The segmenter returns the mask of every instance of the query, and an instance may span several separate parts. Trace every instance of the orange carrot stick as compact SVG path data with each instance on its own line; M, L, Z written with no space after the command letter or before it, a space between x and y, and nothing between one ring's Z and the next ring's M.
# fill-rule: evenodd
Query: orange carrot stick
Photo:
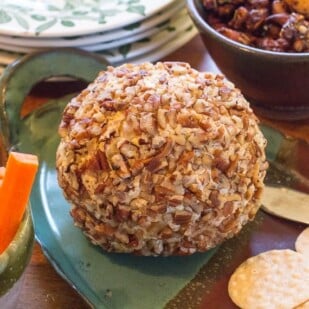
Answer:
M5 250L15 235L24 214L38 167L38 158L34 155L12 152L10 152L4 175L0 189L0 254Z

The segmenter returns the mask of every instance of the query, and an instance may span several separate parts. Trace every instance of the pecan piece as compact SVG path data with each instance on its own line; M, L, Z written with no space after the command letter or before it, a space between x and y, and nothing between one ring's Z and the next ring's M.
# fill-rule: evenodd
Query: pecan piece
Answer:
M124 206L119 206L116 210L115 215L116 219L120 222L122 222L126 221L129 217L130 213L130 209L128 207Z
M132 158L137 158L138 154L138 148L134 145L128 141L124 141L126 142L122 143L120 147L119 146L120 153L124 156L129 159Z
M153 173L157 172L162 169L168 166L168 162L157 157L154 157L146 164L145 165L147 169L148 170Z
M215 208L219 206L220 204L219 195L219 191L212 191L209 196L209 200L211 201L211 207Z
M151 206L150 208L153 212L157 213L161 213L161 214L166 212L167 207L165 203L163 202L159 203L155 203L157 204Z
M123 101L113 100L111 98L107 98L98 102L100 107L106 110L107 111L119 111L125 108L125 107L127 103Z
M181 225L189 223L191 219L192 215L192 213L184 210L176 210L175 214L174 215L174 222Z
M181 124L183 127L194 128L198 128L199 126L199 122L198 118L191 114L186 114L182 113L177 115L177 122Z
M184 199L183 195L174 195L168 198L168 202L170 206L175 206L180 205L182 204Z
M130 171L129 171L123 158L121 154L115 154L111 159L112 168L114 169L121 178L129 178L131 175Z
M108 236L109 237L114 236L116 229L109 225L109 224L99 223L101 224L96 224L94 227L95 232L99 234L100 235Z
M107 156L106 158L105 152L103 152L100 150L98 150L96 156L101 170L106 171L110 171L110 167L108 163Z
M161 231L161 235L160 233L161 238L166 239L170 238L173 234L173 231L168 227L166 227Z

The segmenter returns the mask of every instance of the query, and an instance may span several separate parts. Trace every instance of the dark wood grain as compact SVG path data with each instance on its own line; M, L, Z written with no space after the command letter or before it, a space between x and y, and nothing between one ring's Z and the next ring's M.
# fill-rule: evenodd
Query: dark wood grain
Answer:
M40 246L36 243L34 249L32 258L26 272L21 292L19 298L18 309L29 308L33 309L40 308L52 309L57 308L90 308L85 302L65 280L59 276L43 254ZM273 245L272 241L277 240L279 245L286 238L287 246L291 247L296 236L302 228L302 226L272 217L266 216L260 230L253 234L247 247L246 252L243 252L239 258L240 260L254 253L270 249ZM189 62L191 66L199 70L204 70L217 71L216 67L210 58L199 36L196 37L180 49L163 59L167 61L184 61ZM295 122L275 122L271 120L261 119L264 121L289 135L301 138L308 141L309 139L309 121ZM226 300L228 304L226 308L230 306L226 290L227 277L218 277L218 281L211 294L203 298L202 307L206 308L221 308L222 300ZM33 96L27 100L28 106L26 109L31 109L32 105L38 105L44 103L44 96L41 92L37 97ZM274 225L276 228L275 232L273 229ZM230 270L225 274L229 275ZM304 159L303 163L308 162Z

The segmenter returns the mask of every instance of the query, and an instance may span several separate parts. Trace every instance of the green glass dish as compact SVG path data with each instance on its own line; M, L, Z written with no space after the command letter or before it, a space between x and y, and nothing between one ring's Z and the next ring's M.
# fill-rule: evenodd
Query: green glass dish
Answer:
M97 308L145 308L162 307L195 276L199 269L209 261L217 249L200 254L184 257L144 257L125 254L115 254L107 253L90 243L79 229L75 227L69 212L69 204L64 198L57 181L55 165L55 155L59 140L57 132L62 112L67 103L71 99L71 95L51 101L24 118L19 116L24 99L34 85L38 82L53 76L70 76L88 82L92 81L101 70L105 69L108 63L102 59L76 49L59 49L27 56L6 69L0 81L0 118L6 145L11 145L21 151L35 154L39 156L40 165L31 196L31 202L36 238L40 243L45 254L55 268L85 299L88 303Z
M8 247L0 256L0 308L12 309L16 307L16 303L21 285L24 272L30 260L32 254L34 241L34 230L30 204L28 204L26 210L14 239L11 242ZM4 166L6 162L9 146L7 136L4 135L1 129L3 118L0 121L0 166ZM12 207L14 207L14 203L12 200Z
M151 309L160 308L206 308L210 298L212 308L234 308L226 292L226 282L234 268L245 258L270 248L286 247L290 249L293 245L293 237L304 227L300 225L289 225L260 211L254 221L245 226L239 235L216 248L207 252L183 257L147 257L107 253L90 243L79 229L75 227L69 213L70 207L64 197L58 184L55 166L55 154L59 141L57 130L63 110L72 95L51 100L25 117L20 117L20 110L25 97L36 83L52 76L67 75L89 82L93 80L100 70L104 70L108 64L104 59L75 49L57 49L24 57L13 65L8 67L0 81L0 125L5 137L2 143L8 149L13 146L17 150L38 155L40 163L39 170L31 196L31 206L36 236L45 254L58 273L94 308L126 309L135 308ZM299 178L289 172L296 168L300 171L301 167L292 166L296 161L292 160L300 151L308 153L308 147L297 141L286 138L273 129L263 126L263 131L268 141L267 156L271 166L267 180L268 184L280 184L295 188L306 176ZM303 191L309 190L307 185Z
M22 280L22 276L31 257L34 240L34 233L31 215L30 211L30 207L28 207L18 230L14 238L8 247L0 256L0 308L15 308L16 303Z

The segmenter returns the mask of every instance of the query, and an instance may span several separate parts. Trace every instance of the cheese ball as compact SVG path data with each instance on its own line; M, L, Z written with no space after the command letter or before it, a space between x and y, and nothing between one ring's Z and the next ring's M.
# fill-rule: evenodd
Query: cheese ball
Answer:
M266 141L258 126L258 121L241 92L221 75L199 72L186 63L178 62L157 62L159 63L127 64L116 67L109 67L98 75L94 82L69 102L64 111L59 129L61 139L56 156L58 180L66 198L71 205L71 214L75 223L93 243L108 251L158 256L187 255L205 251L236 235L247 222L253 219L259 208L267 166L265 155Z

